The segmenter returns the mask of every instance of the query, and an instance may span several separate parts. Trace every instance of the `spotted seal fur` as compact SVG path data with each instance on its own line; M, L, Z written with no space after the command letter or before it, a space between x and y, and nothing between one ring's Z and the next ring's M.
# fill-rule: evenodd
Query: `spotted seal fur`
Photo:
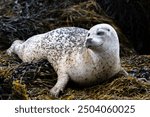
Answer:
M51 94L57 97L61 91L63 91L67 84L69 80L71 80L76 83L84 86L91 85L108 80L113 76L120 73L127 75L126 71L122 68L120 63L119 48L119 42L117 34L114 28L108 24L99 24L92 27L89 31L85 29L76 27L65 27L56 29L43 34L36 35L28 39L24 42L20 40L16 40L6 52L10 55L13 53L17 54L23 62L28 62L37 61L41 59L47 59L51 64L56 72L58 76L57 82L54 87L50 90Z

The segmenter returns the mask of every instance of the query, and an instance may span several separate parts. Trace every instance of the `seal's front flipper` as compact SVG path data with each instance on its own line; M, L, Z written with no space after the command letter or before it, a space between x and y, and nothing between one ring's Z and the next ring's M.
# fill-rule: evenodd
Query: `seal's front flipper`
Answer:
M50 90L51 95L53 95L55 97L59 97L60 92L63 92L69 80L69 76L65 73L60 73L62 74L58 74L58 77L57 82L54 87Z

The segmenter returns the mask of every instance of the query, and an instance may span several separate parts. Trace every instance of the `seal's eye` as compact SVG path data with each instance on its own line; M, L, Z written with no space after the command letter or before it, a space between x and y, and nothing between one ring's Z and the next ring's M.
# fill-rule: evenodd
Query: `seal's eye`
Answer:
M108 33L110 30L111 29L107 29Z
M101 36L105 34L104 33L103 31L99 31L98 30L97 35Z
M89 38L90 34L89 32L87 36L88 36Z

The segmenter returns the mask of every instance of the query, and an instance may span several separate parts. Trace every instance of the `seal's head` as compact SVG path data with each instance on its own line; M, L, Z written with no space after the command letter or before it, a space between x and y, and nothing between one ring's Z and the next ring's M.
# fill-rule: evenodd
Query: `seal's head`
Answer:
M117 51L118 54L119 52L119 43L117 34L115 30L111 25L107 24L100 24L93 26L88 32L86 39L85 46L89 49L94 50L92 51L104 52L110 50Z

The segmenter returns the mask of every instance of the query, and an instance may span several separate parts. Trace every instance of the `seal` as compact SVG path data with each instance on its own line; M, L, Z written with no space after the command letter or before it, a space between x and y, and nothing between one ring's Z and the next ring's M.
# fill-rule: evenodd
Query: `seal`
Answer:
M19 40L14 41L10 48L6 51L10 55L13 53L18 55L20 59L24 62L28 62L37 61L41 59L47 59L53 67L57 74L58 75L57 82L54 87L50 90L51 94L58 98L60 92L64 90L69 80L70 80L82 86L90 86L108 80L112 77L117 74L122 74L126 76L127 72L121 67L119 52L119 42L117 33L111 25L107 24L98 24L94 26L89 30L84 29L76 27L65 27L56 29L43 34L36 35L28 39L24 42Z

